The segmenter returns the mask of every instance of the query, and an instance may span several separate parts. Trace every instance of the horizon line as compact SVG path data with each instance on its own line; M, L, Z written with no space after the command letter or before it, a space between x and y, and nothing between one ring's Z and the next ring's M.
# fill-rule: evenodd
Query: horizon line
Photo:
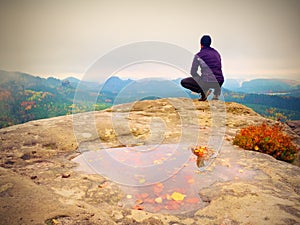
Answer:
M231 80L248 81L260 79L269 80L285 80L296 81L300 82L300 76L297 76L297 78L292 77L280 76L275 76L272 78L268 77L268 75L252 75L252 78L249 74L247 75L234 75L224 76L225 80ZM8 70L0 69L0 71L11 73L20 73L25 74L36 77L45 78L45 79L49 78L53 78L61 80L64 80L70 78L74 78L83 81L82 77L84 76L83 74L75 73L67 73L61 74L63 73L51 74L35 74L28 72L23 72L15 70ZM114 74L109 77L117 77L123 80L129 79L133 80L148 79L152 79L156 78L158 79L173 80L182 79L186 77L175 77L151 76L147 77L141 76L143 77L131 76L133 77L128 76L124 76L116 74ZM96 82L96 80L87 80L85 81Z

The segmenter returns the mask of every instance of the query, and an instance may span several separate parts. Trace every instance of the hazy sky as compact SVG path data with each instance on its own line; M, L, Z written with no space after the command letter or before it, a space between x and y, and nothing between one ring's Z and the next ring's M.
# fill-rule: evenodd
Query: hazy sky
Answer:
M158 0L117 1L109 0L105 1L73 0L35 0L0 0L0 69L11 71L19 71L41 76L55 76L61 78L71 75L81 77L87 69L100 57L120 46L139 41L150 40L166 42L180 46L194 53L199 50L199 38L204 34L211 34L213 41L212 46L218 50L222 55L224 75L228 78L252 79L258 77L300 79L300 32L299 28L300 14L300 0L294 0L223 0L170 1ZM160 64L155 70L153 66L138 66L133 69L135 76L147 76L154 73L158 76L181 76L170 69L162 70L163 74L159 73ZM125 73L119 72L130 76L131 71L127 69Z

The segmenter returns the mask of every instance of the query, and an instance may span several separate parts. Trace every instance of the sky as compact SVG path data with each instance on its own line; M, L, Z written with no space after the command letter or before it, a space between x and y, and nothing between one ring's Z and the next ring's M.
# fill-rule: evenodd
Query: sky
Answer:
M294 0L184 0L180 1L156 0L149 1L135 0L131 1L127 0L120 1L110 0L21 0L0 0L0 70L19 71L43 77L53 76L59 78L71 76L82 78L87 70L101 57L122 46L137 42L148 41L158 41L173 44L189 51L194 54L199 51L199 40L203 34L209 34L212 38L212 46L219 51L222 57L223 71L226 78L246 79L263 78L276 78L300 80L300 32L299 28L300 14L300 0ZM116 74L124 77L143 78L149 76L173 78L187 76L176 69L162 63L140 64L128 66Z

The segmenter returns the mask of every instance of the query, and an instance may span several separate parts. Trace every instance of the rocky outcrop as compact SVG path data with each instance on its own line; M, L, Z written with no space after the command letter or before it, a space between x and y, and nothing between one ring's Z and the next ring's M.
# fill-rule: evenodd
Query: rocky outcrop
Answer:
M217 101L201 102L177 98L138 102L131 104L119 105L107 110L34 121L0 130L1 143L0 148L0 224L169 224L300 224L300 168L284 162L278 161L267 155L244 150L232 145L232 138L239 129L250 124L275 123L260 116L247 107L234 103L224 103ZM190 160L178 174L171 179L163 180L164 187L170 189L177 185L188 190L192 187L199 202L195 205L191 198L181 202L179 209L162 208L156 211L149 206L158 206L162 202L172 201L158 195L156 201L148 204L139 202L144 210L133 209L128 202L138 189L118 184L104 174L88 171L84 164L79 164L75 161L87 151L102 150L140 146L145 147L157 144L164 145L172 144L211 145L220 150L216 158L202 171L194 169L194 161ZM299 144L299 136L286 125L285 131L291 135L295 142ZM180 213L180 207L189 207L194 209ZM120 177L125 171L118 171ZM183 177L189 177L186 183Z
M295 120L297 121L288 121L286 122L288 126L290 126L293 131L297 134L300 135L300 120Z

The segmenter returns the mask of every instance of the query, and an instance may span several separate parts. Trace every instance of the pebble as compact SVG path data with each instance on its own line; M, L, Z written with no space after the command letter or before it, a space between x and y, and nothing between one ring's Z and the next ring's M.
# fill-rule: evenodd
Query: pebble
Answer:
M62 174L62 178L68 178L72 175L68 173L67 173L66 174Z

